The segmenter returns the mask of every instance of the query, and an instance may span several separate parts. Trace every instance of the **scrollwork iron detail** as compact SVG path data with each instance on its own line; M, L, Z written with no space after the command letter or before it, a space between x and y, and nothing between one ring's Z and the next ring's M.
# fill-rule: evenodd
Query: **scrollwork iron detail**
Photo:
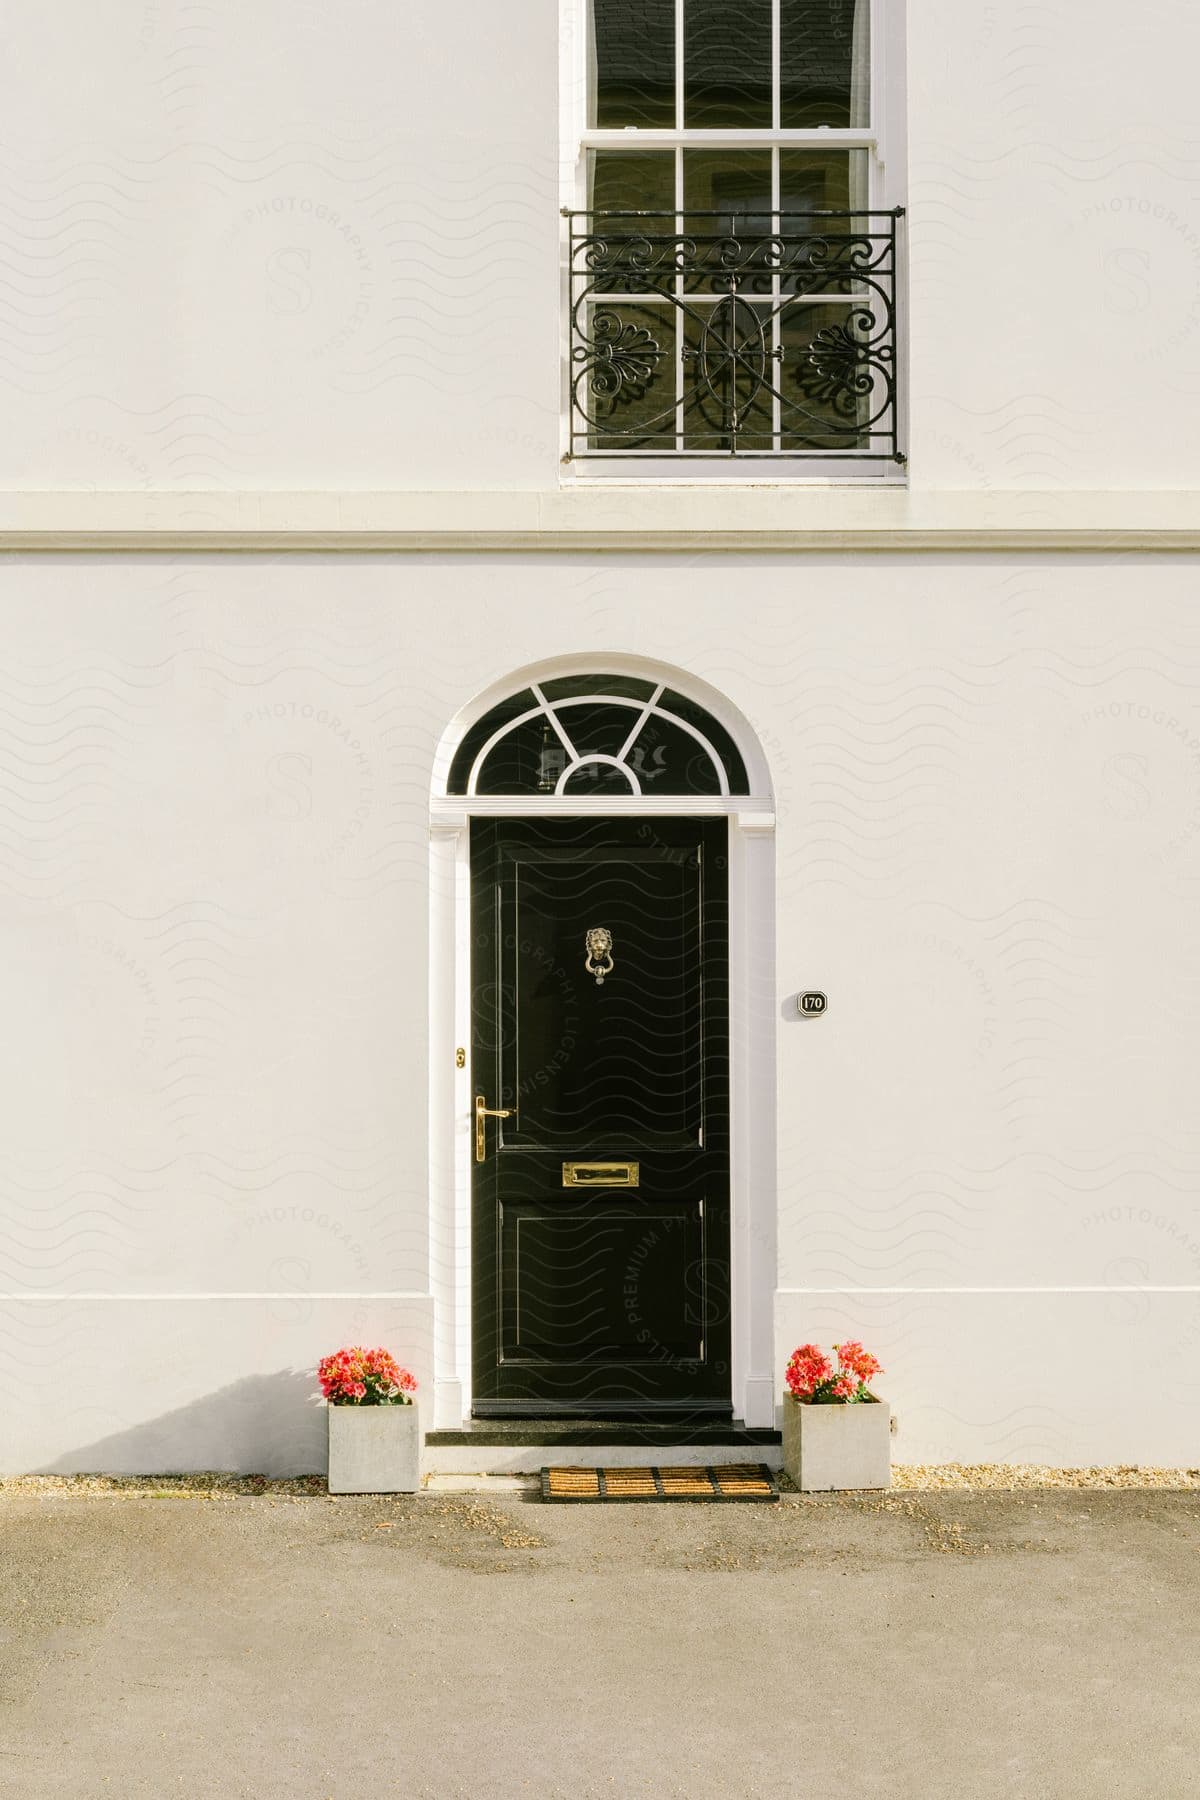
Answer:
M583 363L588 388L594 399L614 408L618 403L643 399L654 378L657 366L663 355L662 347L646 328L623 319L616 312L600 311L593 317L590 337L573 347L573 360Z
M851 314L846 321L817 331L797 372L797 384L808 399L831 407L840 417L852 421L854 430L862 429L864 409L877 405L872 420L892 403L894 349L889 341L881 342L870 336L876 320L869 310Z
M896 213L777 214L771 231L730 230L728 215L690 215L688 232L678 231L675 215L576 213L570 215L572 409L571 446L573 456L690 454L820 456L903 460L897 440Z

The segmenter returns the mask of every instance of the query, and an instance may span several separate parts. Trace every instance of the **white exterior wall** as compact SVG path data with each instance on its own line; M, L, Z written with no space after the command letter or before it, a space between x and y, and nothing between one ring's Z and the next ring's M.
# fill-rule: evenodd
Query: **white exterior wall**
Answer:
M1200 1333L1195 900L1200 887L1200 724L1191 560L830 558L514 558L44 558L4 568L6 1063L1 1095L4 1466L312 1465L306 1366L358 1331L386 1339L432 1389L427 1190L428 786L446 724L503 670L594 647L670 662L719 687L752 723L770 760L778 807L777 1029L780 1187L777 1348L857 1331L884 1359L904 1459L1192 1460ZM830 994L827 1018L788 1022L784 999L810 984Z
M123 6L75 3L19 9L10 26L4 120L6 302L0 310L0 370L6 381L0 488L201 489L541 488L559 480L559 39L578 28L571 0L479 1L294 5ZM1069 6L1016 9L925 0L908 19L910 477L915 490L1200 487L1200 445L1192 421L1200 380L1200 231L1195 206L1194 77L1200 18L1155 0L1135 10L1106 0L1081 17Z
M705 496L694 547L663 554L332 556L53 555L0 560L0 883L7 998L0 1108L0 1469L318 1466L321 1416L308 1399L316 1356L354 1336L387 1341L431 1390L435 1339L428 1209L428 790L435 747L457 711L509 669L581 652L634 654L678 666L723 691L758 731L777 787L778 1346L857 1331L885 1360L903 1459L1192 1462L1200 1355L1195 906L1200 887L1200 651L1190 555L712 556L699 529L753 519L759 495ZM471 489L490 524L553 516L560 486L559 65L576 16L549 0L229 6L27 8L9 22L0 219L0 534L42 492L42 525L104 524L107 496L177 496L177 526L255 517L254 492L437 490L443 526ZM1200 489L1200 241L1190 123L1200 19L1166 6L1014 9L913 4L907 32L909 484L930 519L988 520L1009 490L1007 527L1056 521L1059 489L1091 525L1121 527L1135 492ZM654 526L659 496L610 488L585 512L592 533ZM831 995L820 1023L785 1020L786 997L811 984Z

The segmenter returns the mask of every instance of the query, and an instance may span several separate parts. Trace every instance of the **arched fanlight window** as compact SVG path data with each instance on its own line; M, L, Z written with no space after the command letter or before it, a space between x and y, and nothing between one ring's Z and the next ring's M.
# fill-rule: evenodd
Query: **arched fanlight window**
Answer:
M452 760L448 792L466 795L675 795L720 796L749 794L746 765L731 735L707 710L664 685L644 678L599 673L555 678L532 684L497 704L467 731Z

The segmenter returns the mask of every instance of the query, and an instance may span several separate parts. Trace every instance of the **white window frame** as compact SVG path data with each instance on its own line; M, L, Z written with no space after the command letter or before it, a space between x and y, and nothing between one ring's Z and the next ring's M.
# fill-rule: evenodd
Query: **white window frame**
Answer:
M675 204L678 217L683 214L682 149L861 149L867 152L867 210L884 211L904 205L905 154L903 89L904 49L903 0L870 0L869 125L865 128L782 129L778 124L782 0L772 0L773 124L769 129L692 129L594 128L588 124L590 0L560 0L560 91L562 98L562 153L560 163L560 204L564 213L588 208L588 152L594 150L675 150ZM570 274L564 230L560 314L565 323L560 416L560 484L662 483L800 483L810 485L878 483L905 486L905 469L887 461L854 463L812 455L747 457L737 461L719 452L677 453L670 457L603 461L571 457ZM675 71L676 119L683 116L684 55L682 6L675 6ZM895 275L898 307L905 290L906 264L898 235ZM907 441L906 382L901 382L897 427L902 441ZM779 157L772 155L772 205L779 205ZM899 322L896 349L903 368Z

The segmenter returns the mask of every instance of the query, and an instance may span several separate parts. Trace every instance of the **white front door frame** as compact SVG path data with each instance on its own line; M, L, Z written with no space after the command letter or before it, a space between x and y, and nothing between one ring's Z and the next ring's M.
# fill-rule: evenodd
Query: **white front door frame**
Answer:
M602 803L565 797L446 796L443 792L432 801L430 831L429 1088L430 1283L434 1304L434 1429L455 1429L471 1416L471 1198L472 1184L470 904L470 821L472 817L611 816L726 816L729 820L729 939L731 1156L731 1376L734 1416L754 1427L775 1424L773 1308L776 1285L777 1197L775 1082L775 819L771 800L762 798L610 796ZM762 766L757 745L746 744L744 728L738 735L749 767ZM449 765L445 748L438 773Z

